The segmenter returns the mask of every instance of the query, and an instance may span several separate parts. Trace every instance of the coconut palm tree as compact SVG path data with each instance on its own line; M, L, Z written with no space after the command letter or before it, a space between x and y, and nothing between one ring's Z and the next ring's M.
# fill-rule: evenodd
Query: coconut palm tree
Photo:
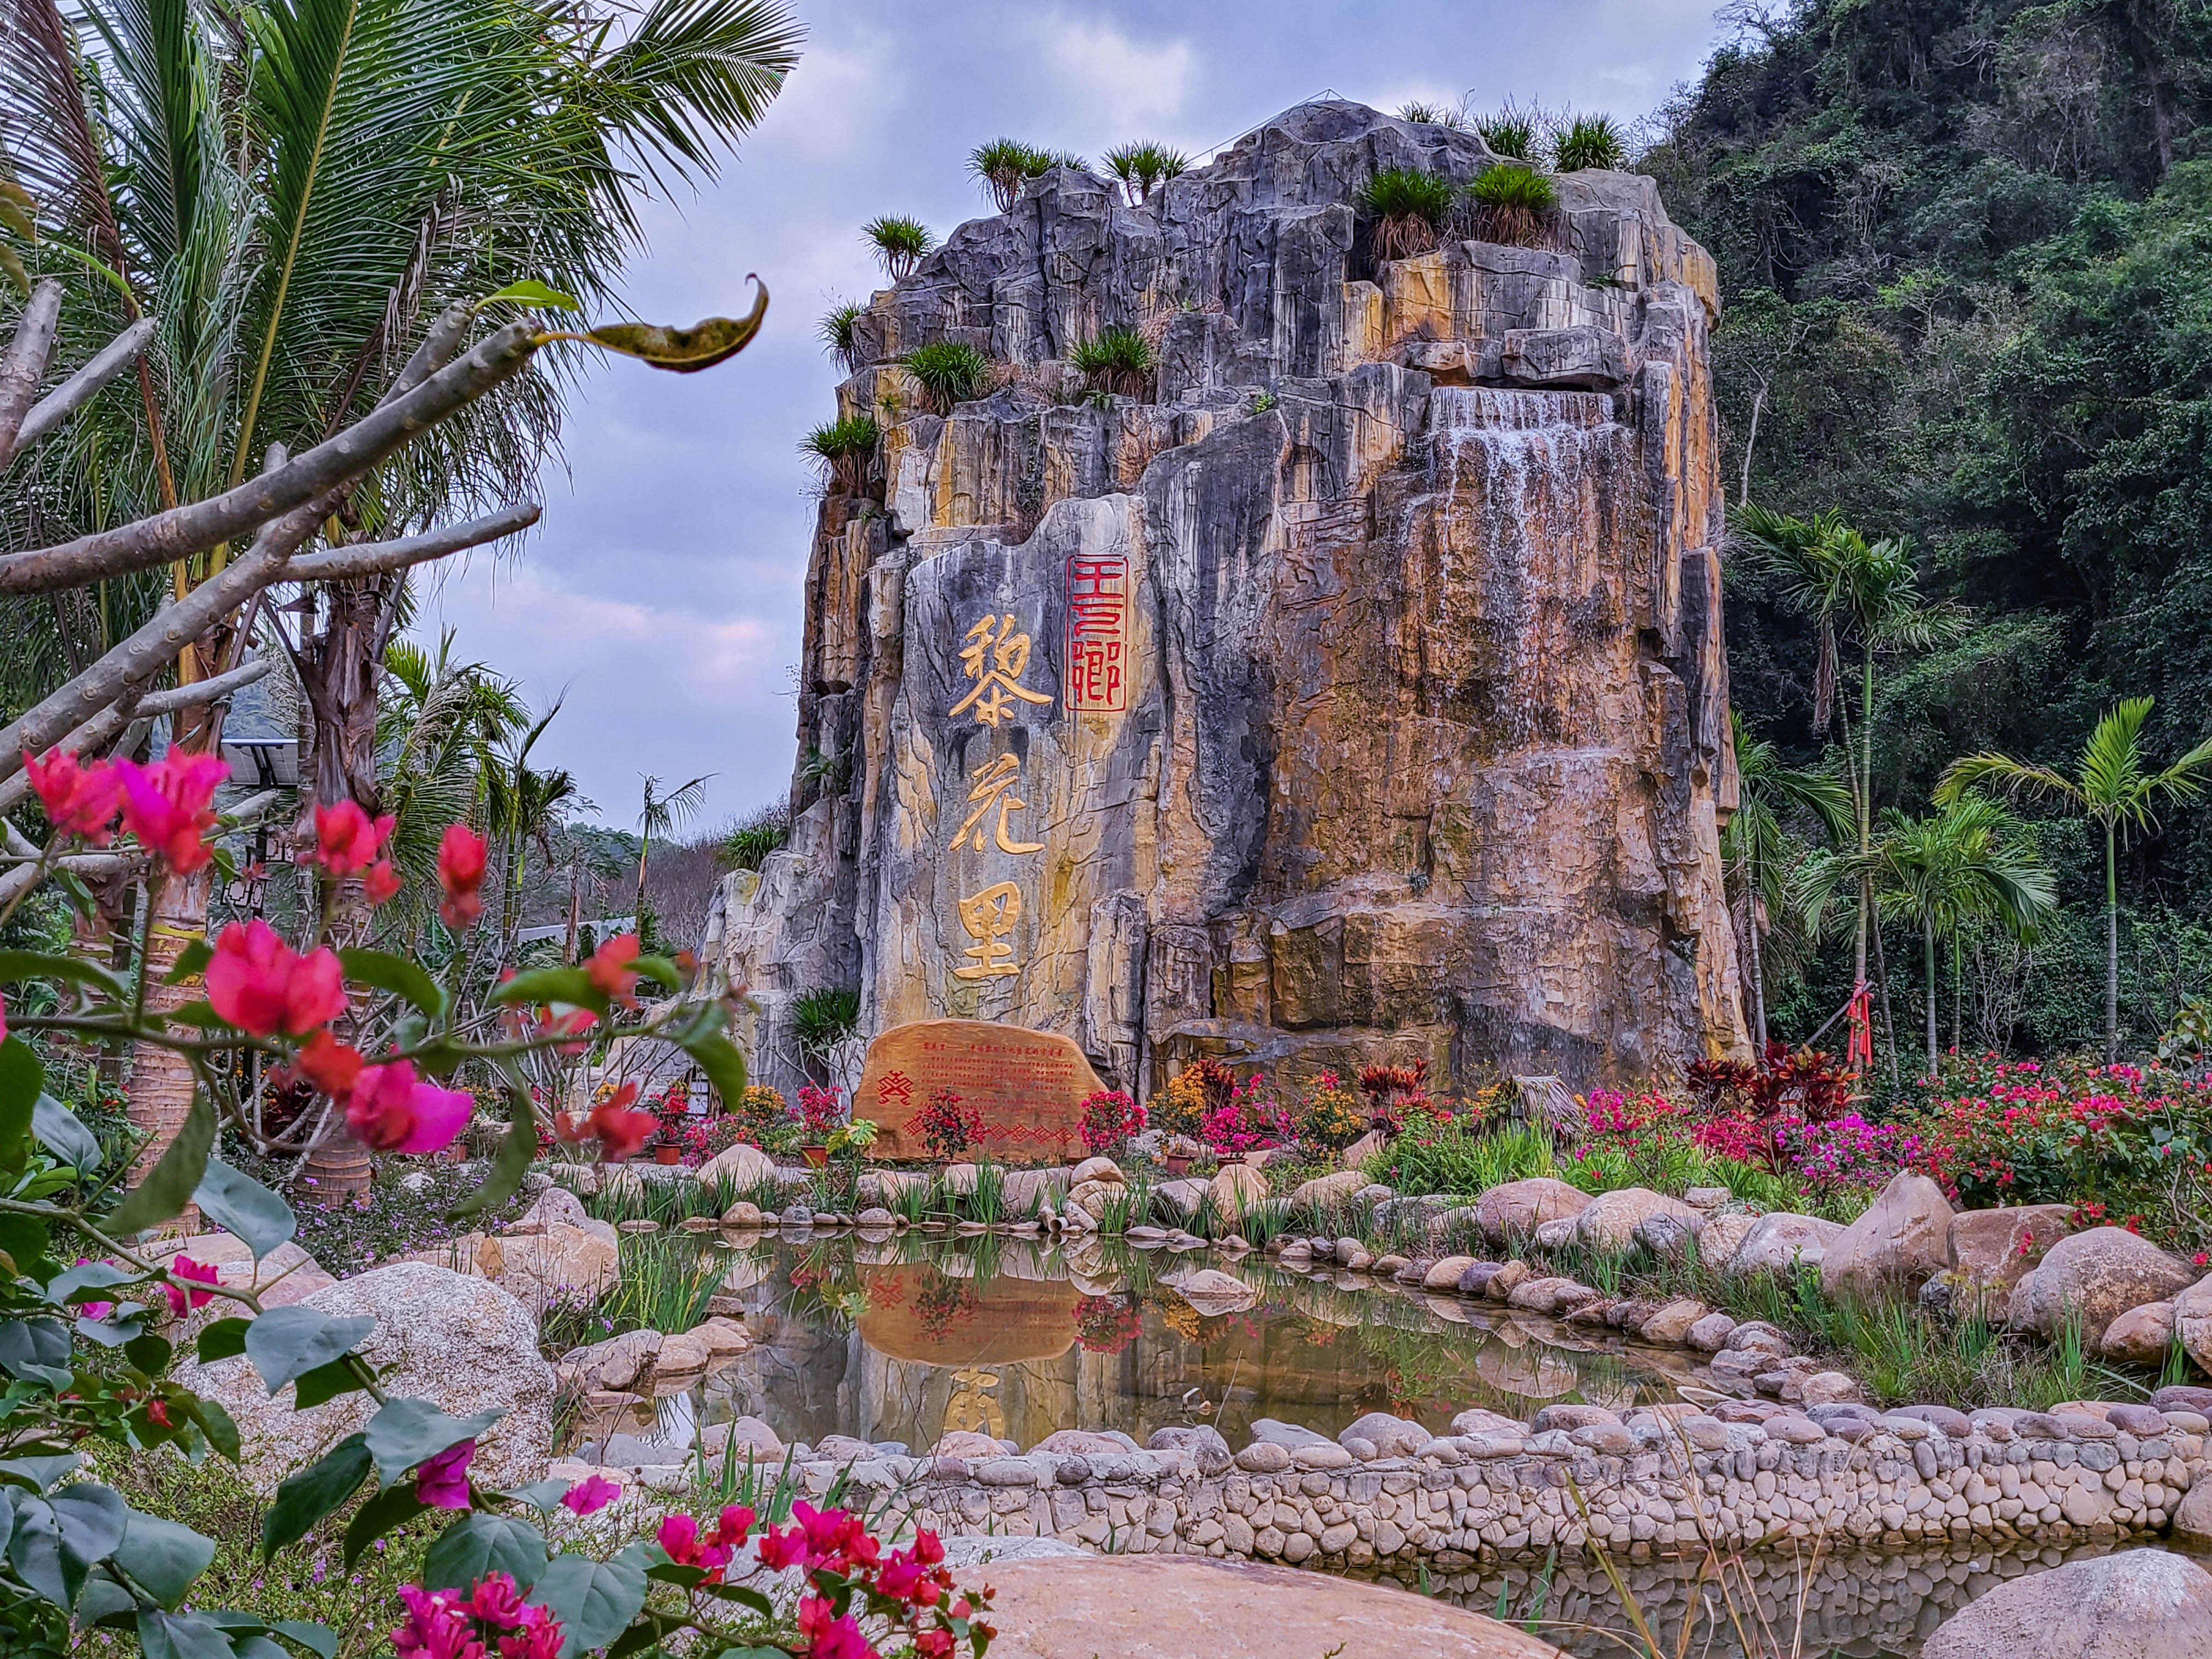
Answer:
M160 319L135 400L101 399L80 443L54 447L27 485L54 519L107 525L235 485L276 446L295 451L323 441L386 396L419 339L469 318L448 308L506 291L524 306L612 300L622 262L641 244L639 198L671 184L711 177L730 142L757 120L795 59L799 32L780 0L653 0L637 13L595 0L254 0L222 9L163 0L0 0L0 165L33 192L45 221L40 250L79 290L67 311L77 327L109 332L140 313ZM557 370L526 370L406 449L332 506L323 527L333 544L403 533L447 512L516 500L557 433L562 394ZM373 734L383 655L406 584L393 575L330 590L290 650L313 709L321 798L343 788L376 811ZM164 883L157 896L150 994L176 1006L200 994L166 971L206 925L205 875ZM159 1152L189 1105L194 1078L169 1050L138 1054L131 1108ZM179 676L203 679L239 661L258 616L227 618L184 649ZM179 595L223 568L233 550L221 547L174 566L171 589ZM189 750L220 743L220 708L172 733Z
M2152 697L2126 699L2100 718L2082 750L2075 777L1990 751L1964 757L1948 766L1935 791L1939 804L1959 799L1975 787L1994 787L2020 796L2057 800L2098 825L2105 842L2106 944L2106 1058L2108 1064L2118 1058L2118 849L2130 834L2157 834L2160 807L2195 799L2202 793L2201 777L2212 765L2212 738L2207 738L2163 770L2152 771L2142 744L2142 731L2154 702Z
M521 919L521 902L528 848L536 844L550 867L556 859L550 836L568 808L581 796L573 775L566 769L534 769L527 763L531 751L560 710L558 701L485 775L487 826L502 851L501 959L502 965L512 959Z
M646 885L650 845L655 834L666 837L681 824L695 817L704 803L704 787L714 775L702 775L664 793L659 776L647 774L643 778L642 805L640 821L641 835L637 875L637 908L639 925L642 930L650 908Z
M1855 835L1850 787L1832 773L1788 767L1771 741L1749 737L1739 714L1731 709L1730 717L1739 778L1740 805L1723 833L1721 845L1726 876L1746 914L1745 934L1751 972L1753 1036L1758 1053L1766 1048L1765 956L1762 937L1773 918L1784 913L1788 875L1801 849L1783 825L1782 814L1793 811L1812 817L1833 844L1849 845Z
M1842 713L1838 696L1841 640L1847 636L1858 649L1861 674L1859 756L1850 771L1862 863L1871 851L1874 823L1873 768L1876 658L1888 652L1930 648L1956 636L1965 625L1964 614L1948 605L1931 604L1922 595L1909 546L1901 538L1869 541L1831 511L1806 520L1778 514L1747 501L1731 514L1731 527L1779 583L1782 605L1814 621L1820 642L1814 677L1814 729L1825 734L1832 718ZM1866 984L1869 937L1875 933L1872 889L1863 884L1856 933L1856 983ZM1895 1069L1893 1024L1887 1018L1887 975L1882 976L1886 1024L1891 1024L1892 1071ZM1852 738L1845 719L1841 734L1848 754Z
M2008 812L1989 796L1969 793L1954 795L1928 817L1912 817L1888 809L1869 851L1813 860L1802 882L1809 909L1816 911L1838 887L1870 887L1880 908L1917 926L1922 934L1927 1065L1931 1076L1939 1063L1937 1026L1937 943L1947 942L1952 951L1954 1006L1959 994L1960 933L1976 922L1998 925L2026 941L2057 908L2056 884Z

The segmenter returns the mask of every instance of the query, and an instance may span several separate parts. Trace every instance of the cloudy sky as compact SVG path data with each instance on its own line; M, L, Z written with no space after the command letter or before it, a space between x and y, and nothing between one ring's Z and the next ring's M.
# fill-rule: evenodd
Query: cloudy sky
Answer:
M742 312L755 270L774 295L763 333L743 355L708 374L678 378L617 361L596 368L572 404L562 461L544 478L544 520L519 556L452 571L426 599L422 630L454 629L458 651L518 678L540 708L559 695L564 708L534 758L571 769L607 823L634 827L641 773L672 782L711 773L706 823L723 821L784 793L792 769L802 585L813 507L798 439L833 413L833 374L813 334L817 318L836 299L865 300L878 279L857 228L878 213L915 214L941 236L986 207L964 161L975 144L1001 135L1093 156L1127 140L1157 140L1203 156L1287 106L1328 90L1389 110L1411 99L1490 107L1509 97L1635 118L1697 71L1717 36L1712 0L1376 0L1328 6L1304 0L1070 0L1066 5L984 0L793 0L810 37L782 94L715 186L650 212L652 246L629 283L637 313L665 323Z

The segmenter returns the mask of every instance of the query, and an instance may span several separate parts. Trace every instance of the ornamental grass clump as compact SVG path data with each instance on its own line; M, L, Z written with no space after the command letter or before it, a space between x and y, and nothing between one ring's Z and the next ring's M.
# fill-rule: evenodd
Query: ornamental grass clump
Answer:
M991 362L978 348L966 343L939 341L915 348L899 361L916 386L927 408L939 416L949 416L955 405L985 397L992 377Z
M861 493L882 433L876 421L868 415L852 415L815 428L800 444L801 451L822 464L833 493L849 495Z
M1589 169L1619 169L1625 160L1625 145L1620 131L1608 115L1577 117L1554 137L1554 167L1562 173Z
M1181 152L1153 143L1130 143L1106 152L1103 159L1108 168L1122 185L1131 206L1142 205L1161 185L1187 171L1189 159Z
M818 320L817 332L829 355L849 374L853 368L857 340L857 326L866 313L866 307L850 301L836 304Z
M1476 179L1468 191L1480 240L1511 246L1541 246L1551 241L1551 218L1558 203L1557 188L1550 178L1522 162L1508 162L1490 167Z
M978 147L969 156L969 171L984 186L999 213L1010 212L1025 180L1042 175L1055 166L1068 166L1082 171L1085 165L1081 157L1051 152L1003 137Z
M1397 113L1397 118L1410 124L1434 125L1453 130L1463 130L1466 125L1465 118L1459 111L1440 105L1435 105L1413 100L1402 105Z
M1451 182L1442 175L1417 169L1393 168L1376 173L1361 187L1355 198L1358 206L1376 217L1372 244L1377 260L1394 260L1431 251L1437 246L1437 233L1454 207L1455 193Z
M1496 113L1474 119L1474 127L1488 149L1497 155L1530 163L1536 160L1540 139L1551 123L1538 106L1523 108L1510 99Z
M878 216L863 228L863 236L874 248L878 260L893 283L904 279L935 245L933 235L919 220L906 216Z
M1126 325L1112 325L1072 347L1069 360L1073 367L1085 376L1092 391L1142 398L1149 392L1158 362L1152 345L1139 329Z

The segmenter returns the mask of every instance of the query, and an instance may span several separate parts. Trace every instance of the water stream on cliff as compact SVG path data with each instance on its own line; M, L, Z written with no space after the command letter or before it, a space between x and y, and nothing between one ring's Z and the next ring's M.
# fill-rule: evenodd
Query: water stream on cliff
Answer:
M745 1415L763 1419L788 1443L834 1435L922 1449L950 1430L976 1430L1029 1447L1058 1429L1119 1430L1141 1443L1161 1426L1209 1423L1241 1447L1254 1420L1269 1417L1334 1435L1364 1412L1389 1411L1444 1431L1454 1413L1477 1404L1524 1419L1546 1403L1577 1401L1614 1408L1670 1399L1700 1375L1686 1355L1484 1305L1401 1292L1363 1280L1284 1274L1257 1256L1224 1263L1259 1294L1248 1310L1206 1316L1176 1293L1174 1284L1215 1258L1091 1244L1070 1255L1032 1242L990 1236L933 1241L911 1234L876 1244L836 1234L805 1242L769 1235L744 1246L675 1236L667 1248L712 1251L724 1261L723 1291L741 1299L756 1346L730 1368L628 1422L600 1425L672 1449L691 1446L702 1428ZM1758 1552L1742 1560L1735 1600L1747 1621L1756 1600L1787 1654L1802 1599L1805 1654L1909 1659L1940 1620L2005 1577L2101 1549L1960 1548L1905 1553ZM1619 1655L1631 1620L1612 1583L1588 1557L1567 1553L1421 1575L1410 1586L1516 1622L1537 1619L1543 1636L1579 1656ZM1620 1563L1636 1606L1671 1650L1692 1599L1702 1613L1692 1652L1729 1659L1743 1655L1720 1595L1693 1560Z

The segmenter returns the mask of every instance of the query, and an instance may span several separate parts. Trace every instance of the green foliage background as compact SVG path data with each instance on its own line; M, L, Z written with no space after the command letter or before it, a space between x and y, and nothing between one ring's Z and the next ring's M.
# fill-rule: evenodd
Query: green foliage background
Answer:
M1671 213L1717 257L1727 310L1713 344L1730 495L1801 515L1834 505L1869 533L1911 537L1931 595L1972 606L1977 626L1954 647L1886 668L1877 745L1877 799L1918 811L1947 759L1984 747L2064 765L2110 703L2134 692L2158 697L2147 741L2161 764L2212 729L2212 10L2200 0L1806 0L1796 7L1731 8L1735 35L1660 114L1660 133L1637 164L1658 178ZM2078 1046L2101 1026L2098 860L2079 826L2050 823L2044 838L2069 914L2021 963L1990 942L1967 976L1966 1040L1997 1035L2026 1049ZM2212 809L2176 811L2126 856L2122 946L2124 1044L2154 1042L2180 994L2212 981ZM1739 560L1730 562L1728 628L1734 696L1753 731L1809 759L1814 640ZM1770 988L1778 1031L1803 1037L1849 989L1848 945L1814 955L1796 985ZM1908 1053L1917 960L1899 932L1887 953Z

